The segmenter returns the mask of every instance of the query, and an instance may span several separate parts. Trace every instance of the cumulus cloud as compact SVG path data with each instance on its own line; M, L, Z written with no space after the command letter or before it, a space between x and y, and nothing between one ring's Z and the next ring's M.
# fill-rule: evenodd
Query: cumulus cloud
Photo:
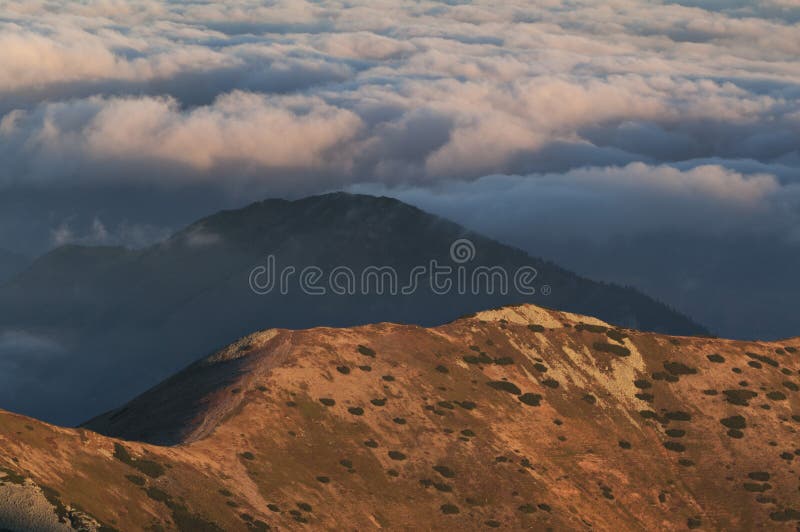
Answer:
M347 33L337 33L315 36L311 41L314 48L331 56L345 58L375 60L383 60L393 58L400 58L405 55L412 55L416 50L416 46L409 42L399 40L365 31Z
M132 39L112 31L95 34L83 28L67 27L46 28L28 28L15 24L6 24L0 28L0 46L5 52L0 58L0 68L5 74L0 80L0 92L7 93L27 89L38 89L56 84L85 83L103 80L136 81L164 78L175 75L185 70L207 70L220 67L235 61L235 59L202 46L191 45L156 52L144 57L139 55L146 45L138 39Z
M356 136L361 126L361 119L351 111L330 105L318 98L298 96L270 97L249 93L234 92L221 96L210 105L185 110L174 99L158 97L92 98L72 101L43 104L27 115L18 112L2 121L6 149L27 151L28 158L19 161L26 165L7 175L7 179L42 180L47 182L54 178L69 179L106 180L115 177L95 171L91 166L100 165L102 169L146 166L152 172L157 166L174 168L172 177L194 179L222 174L229 167L256 168L260 170L317 170L327 172L337 169L346 170L347 160L338 149ZM129 175L130 179L147 180L148 175ZM150 174L153 180L163 179L164 175ZM70 175L65 175L65 168L71 169Z
M604 211L595 217L573 216L573 224L590 219L592 228L674 224L656 205L658 200L694 213L690 218L701 227L734 227L744 208L753 224L784 232L794 221L794 187L800 166L800 28L800 6L789 0L746 2L722 0L640 1L469 2L242 0L222 3L127 2L111 0L81 2L5 1L0 28L0 129L0 190L90 190L145 184L170 194L193 187L215 188L243 200L264 195L298 195L352 186L404 194L479 191L484 199L525 197L532 204L548 194L573 198L577 209L592 201ZM55 242L85 238L58 231L65 218L48 221ZM619 223L619 211L649 222ZM81 235L91 234L92 213L85 215ZM645 204L635 214L628 204ZM511 187L515 197L502 196Z

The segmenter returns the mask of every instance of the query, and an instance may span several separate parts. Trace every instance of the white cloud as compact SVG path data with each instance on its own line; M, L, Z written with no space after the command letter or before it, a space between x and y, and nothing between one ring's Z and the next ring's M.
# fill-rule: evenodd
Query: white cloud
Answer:
M183 110L175 99L158 97L94 98L43 105L20 126L11 131L30 156L29 176L40 175L43 180L50 180L53 173L69 168L80 178L80 170L98 163L106 167L145 164L152 170L160 166L172 165L179 168L177 175L194 180L231 166L242 165L246 174L268 170L285 171L331 171L338 168L345 172L348 162L347 157L337 148L355 138L362 122L354 112L330 105L315 97L291 96L282 97L233 92L219 97L211 105ZM162 176L154 174L133 176L137 181L159 180ZM114 177L87 172L82 178L107 180Z
M412 54L416 51L416 47L411 43L394 39L361 30L360 32L326 34L315 37L312 42L317 49L331 56L343 58L378 60L397 58Z
M596 185L624 192L691 200L698 196L728 206L778 194L800 169L800 28L800 10L794 1L731 2L708 0L672 2L564 0L454 3L382 0L366 1L243 0L221 3L101 0L76 1L5 1L0 34L0 148L0 187L84 186L97 188L122 182L155 183L169 187L212 184L241 194L303 194L360 183L434 188L444 181L471 181L496 174L540 175L577 195L594 193ZM758 172L738 171L744 159L760 166ZM584 167L591 167L592 179L580 177Z

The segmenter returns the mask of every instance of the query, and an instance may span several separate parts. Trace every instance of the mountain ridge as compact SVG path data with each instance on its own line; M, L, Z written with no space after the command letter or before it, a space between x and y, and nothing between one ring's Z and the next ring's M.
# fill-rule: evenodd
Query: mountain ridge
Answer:
M247 218L253 213L262 216L267 213L273 219L282 212L271 212L271 207L333 207L341 210L340 202L345 202L350 209L367 207L374 210L384 206L425 218L425 222L431 222L447 228L454 237L470 237L513 254L518 259L530 259L586 283L611 288L643 297L661 308L660 312L674 314L682 322L678 326L698 334L708 333L705 329L660 301L656 301L632 287L593 280L571 273L549 260L531 256L526 252L513 246L500 243L451 221L432 214L393 198L385 196L373 196L343 192L334 192L295 200L277 199L267 199L252 203L242 208L221 210L187 225L165 240L146 248L135 250L119 246L104 246L68 244L55 249L36 259L21 275L27 275L28 271L46 267L47 262L64 258L76 260L87 256L91 259L104 254L115 260L138 259L160 253L180 244L197 245L211 244L215 242L194 242L192 237L203 230L212 229L225 229L224 224L233 218L233 229L259 233L265 222L249 224ZM313 217L307 217L312 227L319 227L319 222L312 222ZM370 214L374 217L385 213L373 210ZM234 235L227 233L222 236L228 239ZM252 241L247 241L248 247L253 248ZM365 222L359 218L359 223Z
M105 436L84 428L64 429L0 411L0 494L39 504L32 518L0 503L0 527L18 530L23 519L51 519L43 530L70 530L74 523L95 523L84 530L266 530L270 527L294 529L307 524L319 529L493 527L615 530L708 528L793 530L800 521L800 497L797 490L797 432L800 428L800 338L782 343L667 336L615 327L593 317L522 304L481 312L434 328L384 323L342 329L270 330L253 333L199 361L153 390L148 401L130 403L89 424L97 430L102 419L131 429L124 437L173 435L169 447ZM152 403L176 414L166 421Z

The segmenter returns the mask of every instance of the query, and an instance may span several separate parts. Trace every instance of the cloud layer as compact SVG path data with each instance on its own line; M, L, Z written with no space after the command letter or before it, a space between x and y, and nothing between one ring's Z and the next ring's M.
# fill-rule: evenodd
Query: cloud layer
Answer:
M377 181L391 185L420 185L443 179L473 179L500 172L521 175L585 167L622 166L634 161L663 165L718 157L721 167L729 160L746 159L798 168L800 137L800 30L795 20L800 8L787 0L756 3L698 2L654 4L629 0L600 4L595 2L495 3L246 1L219 3L106 2L5 2L0 25L0 115L0 151L8 163L0 173L0 186L23 183L67 184L111 179L210 180L233 186L254 182L277 191L299 193L348 183Z
M395 191L382 186L366 185L351 187L354 191L375 194L389 194L433 212L438 212L523 247L534 233L539 241L549 238L553 240L581 238L601 243L617 236L632 236L668 230L714 237L729 234L757 234L761 231L781 230L794 239L800 236L793 228L800 226L800 211L775 207L800 204L800 185L782 186L774 176L767 174L745 174L717 165L704 165L682 170L666 165L653 166L637 162L622 167L584 168L564 172L523 176L495 175L483 177L473 182L447 182L435 190L419 187Z

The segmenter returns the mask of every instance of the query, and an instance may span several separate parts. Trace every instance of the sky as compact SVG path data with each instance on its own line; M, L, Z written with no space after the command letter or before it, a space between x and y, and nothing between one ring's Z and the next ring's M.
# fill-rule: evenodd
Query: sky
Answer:
M781 263L796 260L800 238L800 0L643 2L634 0L521 2L445 1L264 1L186 2L102 0L81 2L0 0L0 247L32 255L69 242L142 246L209 212L269 197L298 197L337 189L392 195L587 274L643 286L674 305L700 312L711 279L726 277L726 293L736 290L735 265L748 263L754 242ZM752 285L778 279L770 306L783 290L798 292L798 281L763 267L747 274ZM696 248L720 257L728 269L692 279L663 280L679 266L691 275L708 261ZM684 259L683 264L644 264L636 256ZM690 290L689 303L674 291Z

